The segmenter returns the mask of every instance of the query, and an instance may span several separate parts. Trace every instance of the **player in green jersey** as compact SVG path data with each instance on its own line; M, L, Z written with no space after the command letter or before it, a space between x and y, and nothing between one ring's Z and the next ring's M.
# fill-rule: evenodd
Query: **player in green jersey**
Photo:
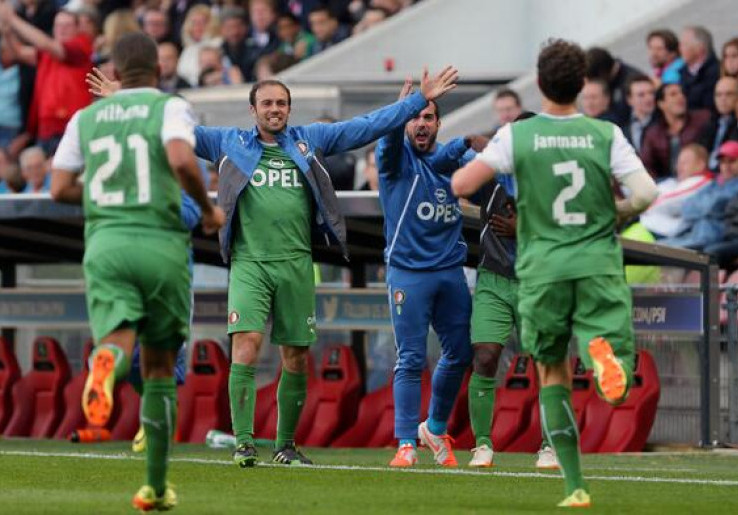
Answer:
M453 176L452 185L455 194L467 197L498 173L514 173L518 186L518 257L516 272L520 280L519 306L523 347L537 362L541 382L540 399L542 426L555 450L564 476L566 498L558 505L564 507L590 506L589 492L581 474L577 425L571 407L571 370L567 352L572 333L577 336L580 356L589 369L593 368L599 394L609 403L618 404L626 398L633 365L634 351L630 293L624 279L622 252L615 234L616 218L632 216L644 210L656 196L658 190L619 128L610 123L586 117L576 111L575 101L584 83L585 55L579 45L554 39L541 52L538 59L538 84L543 96L543 109L541 115L503 127L479 156ZM626 199L615 202L611 189L612 176L632 194Z
M156 88L158 81L157 49L152 39L138 32L122 37L115 46L112 56L121 91L76 113L68 125L53 162L52 195L57 201L83 204L85 219L85 253L83 263L90 323L96 347L91 358L91 367L83 394L83 409L90 424L101 426L109 420L114 382L128 375L129 361L137 335L141 343L141 366L144 383L140 417L147 437L147 482L134 496L133 506L144 511L170 509L176 504L176 496L166 482L168 455L176 419L176 387L173 373L178 349L188 336L190 305L188 254L191 238L180 217L181 187L201 206L203 230L212 234L226 221L222 210L210 204L193 150L195 123L188 104L183 99L161 94ZM84 168L83 182L77 180Z

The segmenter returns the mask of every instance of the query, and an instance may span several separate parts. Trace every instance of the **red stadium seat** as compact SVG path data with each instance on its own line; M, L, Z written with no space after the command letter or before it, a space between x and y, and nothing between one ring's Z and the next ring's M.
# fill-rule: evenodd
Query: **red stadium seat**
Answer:
M47 438L52 436L62 418L64 410L64 387L70 378L70 369L62 348L56 340L46 337L37 337L33 345L32 370L15 383L13 390L13 399L14 411L4 433L5 436L27 436L37 438Z
M194 343L191 365L191 371L187 374L184 385L179 390L178 427L179 441L188 442L205 442L206 433L211 429L230 430L228 386L230 364L225 354L217 342L210 340L200 340Z
M573 383L572 396L572 404L580 433L584 429L586 409L590 401L598 396L597 395L594 384L592 371L585 368L583 362L578 357L572 358Z
M20 377L20 369L10 343L0 336L0 433L1 435L11 417L12 409L12 389Z
M127 382L122 382L116 385L114 392L114 406L108 426L110 430L112 440L132 440L139 429L140 421L140 397L131 384Z
M347 431L332 443L331 447L384 447L393 446L396 442L394 435L394 402L392 388L392 379L387 385L365 396L360 403L356 423ZM431 373L426 369L423 373L421 380L421 407L420 420L426 420L431 393Z
M88 371L88 359L93 347L93 343L91 339L83 346L82 361L83 365L81 371L71 379L64 389L64 396L65 414L54 435L54 438L61 439L68 438L73 431L86 427L87 423L81 405L81 399L84 386Z
M587 404L583 431L581 435L582 452L638 452L643 449L654 422L660 393L660 383L655 363L651 354L644 350L639 350L636 355L634 381L627 400L619 406L611 406L598 398L594 398Z
M256 402L254 422L254 434L256 438L272 440L276 439L277 417L278 413L277 406L277 390L281 374L281 364L279 365L275 379L270 383L258 389ZM315 368L312 353L308 353L308 393L296 434L296 441L301 436L306 435L316 406L314 391L315 376L314 372Z
M516 446L531 446L537 438L536 446L540 444L540 428L536 434L535 427L530 427L535 421L534 410L537 414L538 385L536 371L533 359L526 355L517 355L513 359L506 375L502 386L497 389L496 395L491 437L495 450L504 451L517 439L525 433L530 441L517 442Z
M311 446L327 446L337 435L344 431L355 422L361 395L361 378L357 362L350 347L343 345L328 348L324 351L320 373L313 387L316 400L316 407L311 419L304 415L301 421L305 421L307 429L307 435L298 434L298 439L302 445Z

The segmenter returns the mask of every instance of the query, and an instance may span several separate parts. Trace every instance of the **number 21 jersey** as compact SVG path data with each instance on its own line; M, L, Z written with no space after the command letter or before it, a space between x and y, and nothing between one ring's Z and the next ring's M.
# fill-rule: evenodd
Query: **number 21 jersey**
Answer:
M194 120L189 105L183 99L166 95L153 88L123 89L76 113L68 125L54 160L54 167L72 170L84 169L84 198L83 203L86 221L85 235L88 239L100 229L114 228L132 231L155 230L186 234L180 215L181 199L180 186L168 163L165 144L174 139L181 139L194 146Z
M478 158L499 173L514 173L518 184L518 258L515 271L520 279L531 284L541 284L596 275L618 275L623 273L622 251L615 235L616 210L611 184L613 176L623 176L643 169L643 165L619 128L612 123L594 119L578 114L563 117L540 114L534 117L507 125L501 129Z

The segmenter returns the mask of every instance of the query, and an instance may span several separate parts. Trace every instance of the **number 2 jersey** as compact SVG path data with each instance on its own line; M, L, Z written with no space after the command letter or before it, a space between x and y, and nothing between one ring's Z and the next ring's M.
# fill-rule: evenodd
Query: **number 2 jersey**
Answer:
M195 122L189 104L183 99L164 94L153 88L135 88L122 90L76 113L70 121L54 158L54 168L69 170L84 170L84 190L85 236L88 241L100 229L114 229L132 232L154 230L187 237L188 231L181 219L181 188L168 163L165 146L171 140L182 139L194 147L194 132Z
M623 275L622 251L615 234L616 209L611 184L611 180L643 169L643 165L619 128L611 123L579 115L562 116L540 115L507 125L500 130L482 153L476 157L499 173L514 173L518 185L517 212L518 257L516 271L520 280L534 285L598 275Z

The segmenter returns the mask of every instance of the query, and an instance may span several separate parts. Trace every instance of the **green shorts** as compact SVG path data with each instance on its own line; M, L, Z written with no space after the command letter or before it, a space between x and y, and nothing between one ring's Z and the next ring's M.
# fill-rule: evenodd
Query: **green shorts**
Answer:
M240 332L265 332L268 317L271 311L273 323L271 334L271 340L273 344L296 346L308 346L316 341L315 320L315 292L314 273L311 256L305 253L304 257L280 261L254 261L238 260L231 263L228 297L228 334Z
M479 267L477 281L474 293L471 323L471 338L472 344L483 343L496 343L504 345L508 341L514 326L518 330L520 322L517 305L518 301L518 280L510 279Z
M137 331L141 344L166 349L178 349L189 337L191 306L191 279L189 269L189 239L187 235L158 234L102 233L98 232L86 242L83 266L86 284L87 309L94 340L99 343L109 334L123 326L132 325Z
M544 284L531 284L521 281L519 292L519 309L522 321L521 334L523 351L530 353L536 361L547 364L559 363L566 359L572 333L577 337L580 357L589 370L593 367L587 350L589 342L596 337L603 337L609 341L616 356L623 360L627 370L631 370L634 363L634 336L632 322L632 294L623 276L601 275Z

